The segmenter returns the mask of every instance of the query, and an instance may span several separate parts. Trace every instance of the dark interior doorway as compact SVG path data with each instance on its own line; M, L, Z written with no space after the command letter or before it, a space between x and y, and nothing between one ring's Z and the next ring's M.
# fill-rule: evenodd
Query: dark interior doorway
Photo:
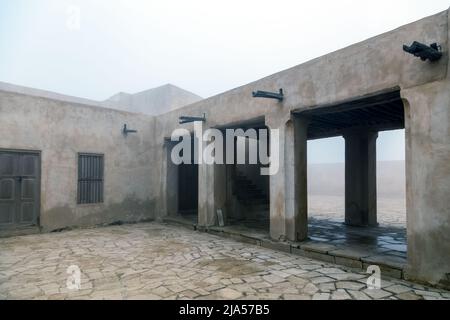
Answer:
M198 165L194 164L182 164L178 166L178 212L181 214L196 214L198 210Z
M178 213L184 215L197 215L198 211L198 164L194 164L194 139L191 135L191 159L190 163L183 163L178 166Z

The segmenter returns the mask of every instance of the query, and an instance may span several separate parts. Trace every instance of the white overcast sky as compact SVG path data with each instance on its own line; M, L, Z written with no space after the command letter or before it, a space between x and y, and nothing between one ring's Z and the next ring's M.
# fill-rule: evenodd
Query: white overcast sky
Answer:
M0 81L43 89L96 100L103 100L120 91L133 93L168 83L174 84L204 97L214 95L306 61L449 8L450 0L379 0L375 1L325 0L305 1L271 0L222 0L158 0L0 0ZM73 12L70 8L80 8L80 29L67 27ZM393 146L391 151L399 150L398 146ZM389 158L402 158L398 154Z

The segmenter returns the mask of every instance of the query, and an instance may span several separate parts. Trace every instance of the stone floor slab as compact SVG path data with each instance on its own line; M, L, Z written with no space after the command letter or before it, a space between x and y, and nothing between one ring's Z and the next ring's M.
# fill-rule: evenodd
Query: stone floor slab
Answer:
M439 290L399 280L383 280L383 290L368 290L365 284L368 275L361 271L351 271L341 266L241 242L177 226L157 222L90 229L80 229L59 233L31 235L0 239L0 299L38 299L42 300L83 299L239 299L290 299L299 300L320 299L449 299L449 291ZM81 286L79 290L67 287L69 266L78 266L81 277Z

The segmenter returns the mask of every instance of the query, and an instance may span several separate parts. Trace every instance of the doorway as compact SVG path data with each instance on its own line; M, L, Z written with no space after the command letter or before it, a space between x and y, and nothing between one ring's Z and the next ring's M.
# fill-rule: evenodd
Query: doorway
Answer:
M196 216L198 209L198 164L180 164L178 167L178 213L180 214L187 215L191 214Z
M39 152L18 151L0 150L0 228L14 228L38 225L40 192L40 156Z

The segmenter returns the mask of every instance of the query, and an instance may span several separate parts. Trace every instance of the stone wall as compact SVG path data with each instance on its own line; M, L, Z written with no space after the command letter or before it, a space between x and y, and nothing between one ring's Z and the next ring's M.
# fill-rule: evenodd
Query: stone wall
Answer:
M152 137L154 121L151 117L75 103L12 92L0 91L0 148L41 151L41 198L40 223L45 232L68 227L106 224L118 221L136 221L153 219L155 215L155 184L151 183L155 175L152 163L156 162ZM78 166L78 152L103 154L105 163L104 184L104 204L77 205L77 182ZM130 128L138 130L138 133L124 136L121 131L125 122Z
M159 144L157 162L162 164L158 201L159 215L166 215L168 204L173 203L173 194L166 189L168 173L167 152L163 145L164 141L178 125L178 116L202 116L205 112L207 121L203 124L203 128L231 126L244 121L250 122L262 118L269 129L278 129L280 136L280 167L278 172L270 178L270 213L271 219L270 234L273 239L293 239L306 236L306 146L305 123L294 123L290 112L324 107L399 88L412 111L406 125L407 144L406 157L406 166L408 225L408 261L410 268L410 276L415 279L436 282L449 281L450 263L448 235L450 234L448 198L450 185L449 158L449 88L447 83L448 67L449 20L448 10L292 68L254 82L157 117L155 129L155 142ZM223 207L223 203L216 202L225 191L223 184L212 181L219 166L207 168L199 167L199 224L214 224L215 209ZM402 46L414 41L430 44L437 41L442 47L445 56L436 63L424 62L402 51ZM285 98L282 102L266 99L256 99L252 97L252 90L277 91L281 88L285 91ZM192 125L188 124L181 127L192 130Z
M396 88L400 90L407 109L406 130L406 161L408 244L409 273L411 278L433 282L448 282L450 271L450 211L448 198L450 193L450 138L449 122L450 88L448 74L449 17L446 11L243 86L154 118L57 100L4 91L0 91L0 148L42 150L42 179L41 224L45 230L108 223L116 221L136 221L167 216L176 201L174 166L170 164L170 148L166 141L174 129L182 127L192 131L192 124L179 126L178 116L207 116L203 128L234 126L241 122L264 121L269 128L279 130L280 142L279 156L280 164L278 172L270 178L270 236L276 240L305 238L307 229L306 221L306 120L291 117L292 111L320 108ZM105 204L81 206L76 204L77 152L92 152L105 154ZM224 207L226 188L224 166L210 166L203 164L199 166L199 209L198 222L202 228L215 224L215 209ZM415 41L426 43L439 42L443 48L444 57L437 63L424 62L402 51L402 46ZM252 98L252 90L278 91L281 87L286 96L283 102ZM124 137L120 131L125 122L139 133Z

